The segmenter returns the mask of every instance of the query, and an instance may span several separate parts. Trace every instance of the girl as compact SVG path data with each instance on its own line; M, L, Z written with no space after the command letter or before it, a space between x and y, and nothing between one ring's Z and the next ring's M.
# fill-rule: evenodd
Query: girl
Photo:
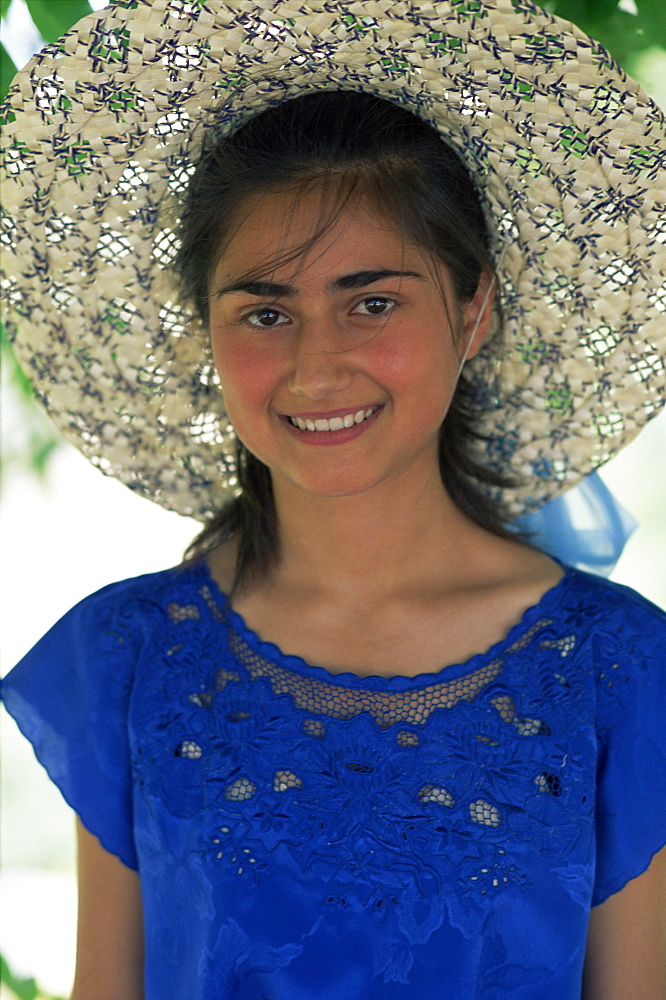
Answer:
M665 265L654 179L665 154L658 113L592 42L530 3L344 4L199 5L165 1L116 6L87 20L25 71L13 93L8 156L11 253L6 286L24 352L52 408L97 463L163 504L209 518L181 567L111 585L82 602L51 630L4 682L4 699L79 817L80 927L74 999L396 998L657 1000L666 985L663 947L664 741L664 615L637 595L557 562L507 528L510 520L572 484L621 445L665 395L657 344Z

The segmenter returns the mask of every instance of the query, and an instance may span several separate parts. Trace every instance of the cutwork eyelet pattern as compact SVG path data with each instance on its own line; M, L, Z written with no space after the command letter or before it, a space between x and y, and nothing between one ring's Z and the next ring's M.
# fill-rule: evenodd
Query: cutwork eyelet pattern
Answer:
M2 696L57 784L103 846L139 871L146 918L146 1000L251 1000L262 995L281 1000L304 1000L323 995L354 1000L440 1000L443 995L474 1000L526 1000L579 996L589 910L644 871L666 837L666 801L663 796L666 616L630 591L572 571L489 653L431 675L383 678L335 675L284 655L249 632L200 566L113 584L74 607L3 682Z
M496 897L509 888L527 887L530 877L522 856L526 840L555 867L580 838L591 853L594 745L590 730L591 696L583 677L590 653L578 629L563 630L551 614L536 615L490 655L472 659L468 668L407 679L359 678L317 670L261 641L218 598L208 582L199 580L195 600L168 603L163 619L168 634L161 638L170 655L154 674L170 681L148 695L163 708L151 714L141 755L143 785L173 814L197 820L198 840L193 849L210 865L251 885L272 877L279 856L319 883L323 899L360 900L386 900L389 887L396 920L414 905L415 886L426 887L422 904L433 920L444 904L453 923L471 934ZM579 898L591 892L591 868L565 882L565 890Z

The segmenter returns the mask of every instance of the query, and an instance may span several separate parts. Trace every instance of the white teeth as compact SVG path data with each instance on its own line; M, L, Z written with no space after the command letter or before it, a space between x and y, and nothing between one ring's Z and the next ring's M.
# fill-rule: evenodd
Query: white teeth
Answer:
M289 418L292 424L302 430L322 432L335 431L354 426L354 424L359 424L371 416L376 412L376 408L371 408L367 410L360 410L353 414L351 413L344 416L344 418L336 417L329 419L322 418L314 421L308 418L292 417Z

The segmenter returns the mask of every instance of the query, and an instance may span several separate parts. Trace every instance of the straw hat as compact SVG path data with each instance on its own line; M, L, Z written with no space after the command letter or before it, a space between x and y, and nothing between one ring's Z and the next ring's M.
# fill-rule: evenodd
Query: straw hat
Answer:
M5 109L3 284L7 323L26 371L60 429L100 468L165 507L203 519L216 510L235 487L232 433L201 324L180 306L168 267L176 247L171 214L188 181L205 110L220 103L219 127L229 132L266 106L318 89L359 89L396 101L433 123L463 157L477 182L494 236L505 314L505 342L500 370L492 340L466 368L478 401L478 427L489 441L479 446L482 460L524 480L503 496L516 515L537 507L599 466L631 439L666 400L664 353L666 318L666 140L663 115L596 42L528 0L273 0L120 0L85 18L58 42L43 49L14 80Z

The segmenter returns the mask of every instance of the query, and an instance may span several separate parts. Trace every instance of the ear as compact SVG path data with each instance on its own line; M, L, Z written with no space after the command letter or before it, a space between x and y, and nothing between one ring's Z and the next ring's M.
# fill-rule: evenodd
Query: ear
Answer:
M468 360L474 357L480 350L490 330L493 314L493 308L496 292L496 277L491 271L483 271L480 277L476 292L471 300L463 307L463 334L460 341L465 345L464 359Z

